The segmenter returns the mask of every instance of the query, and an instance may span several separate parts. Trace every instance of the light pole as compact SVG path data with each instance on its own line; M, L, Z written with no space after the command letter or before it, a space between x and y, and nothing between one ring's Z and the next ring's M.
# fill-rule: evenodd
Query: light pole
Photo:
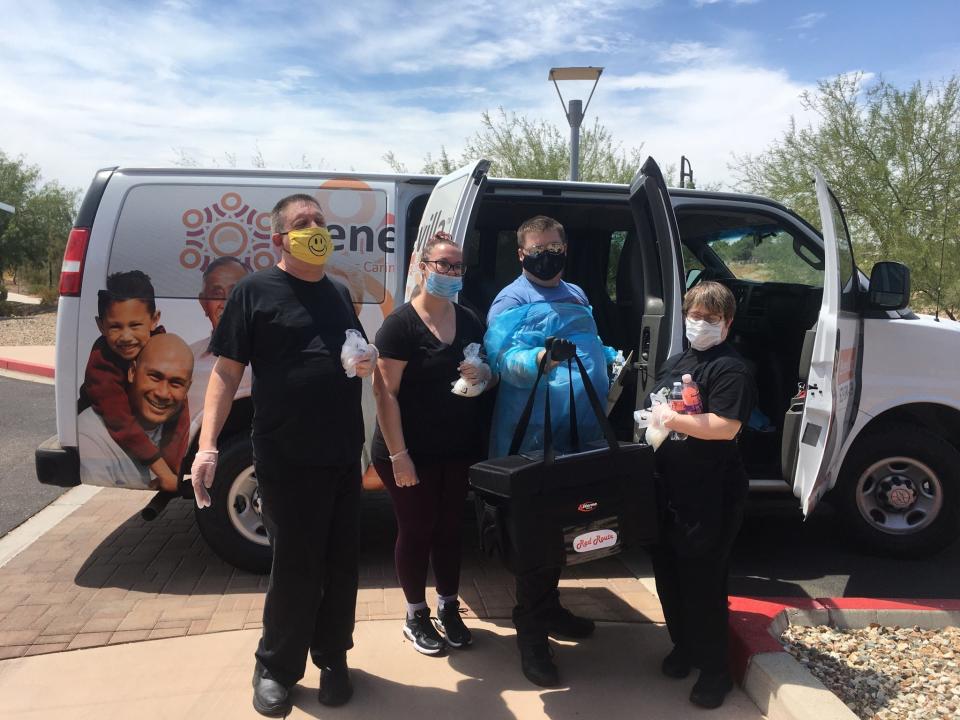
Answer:
M604 68L603 67L575 67L553 68L549 71L548 80L554 83L563 108L570 127L570 179L576 182L579 178L579 150L580 128L588 106ZM593 85L585 107L580 99L571 99L568 104L565 104L557 82L570 80L593 80Z

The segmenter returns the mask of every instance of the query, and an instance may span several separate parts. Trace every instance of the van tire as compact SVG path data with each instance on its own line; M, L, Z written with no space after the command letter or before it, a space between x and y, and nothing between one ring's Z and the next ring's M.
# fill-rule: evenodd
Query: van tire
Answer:
M899 423L886 425L856 441L844 463L838 487L840 505L850 529L868 549L879 554L909 558L918 558L933 555L957 539L960 534L960 451L942 438L920 427Z
M272 557L272 553L259 520L259 513L252 507L250 487L255 488L256 479L253 470L252 444L248 435L236 435L220 443L218 463L213 486L210 490L211 506L206 508L195 508L196 519L201 535L218 556L228 563L240 569L261 574L269 573Z

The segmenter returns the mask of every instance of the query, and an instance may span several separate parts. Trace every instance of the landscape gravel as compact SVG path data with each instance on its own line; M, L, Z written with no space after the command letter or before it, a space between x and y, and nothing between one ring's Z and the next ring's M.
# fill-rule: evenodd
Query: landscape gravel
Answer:
M8 317L0 318L0 346L54 345L56 334L56 319L57 313L53 311L22 317Z
M823 626L810 627L791 625L780 637L786 650L833 692L862 720L929 720L960 717L960 627L924 631L918 627L887 627L874 624L864 629L840 629Z

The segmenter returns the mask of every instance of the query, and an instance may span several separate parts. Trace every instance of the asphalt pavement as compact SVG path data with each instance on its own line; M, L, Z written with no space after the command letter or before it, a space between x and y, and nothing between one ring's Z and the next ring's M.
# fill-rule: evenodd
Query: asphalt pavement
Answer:
M56 432L54 387L50 384L0 377L0 537L34 515L63 493L65 489L40 485L35 477L34 451L38 445Z
M757 597L795 597L960 598L960 542L956 542L934 556L917 560L896 559L873 554L844 530L843 517L827 502L821 502L808 520L804 521L796 498L788 494L779 497L753 496L731 560L730 594Z

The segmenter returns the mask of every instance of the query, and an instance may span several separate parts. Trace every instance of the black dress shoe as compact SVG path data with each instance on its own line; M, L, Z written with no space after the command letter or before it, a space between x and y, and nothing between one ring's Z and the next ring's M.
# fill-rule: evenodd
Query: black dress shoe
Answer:
M733 682L727 671L709 673L701 671L699 678L693 687L690 694L690 700L693 704L710 709L716 708L723 704L726 695L733 687Z
M571 611L561 606L548 610L545 617L548 624L548 633L575 639L583 639L592 635L595 629L595 624L593 620L575 615Z
M328 666L321 667L320 684L318 698L321 704L332 707L342 705L348 702L353 694L353 688L348 668L345 659L341 662L334 663Z
M258 664L253 675L253 706L259 714L269 717L283 717L290 711L291 707L288 688L271 677L266 669Z
M545 641L541 643L520 645L522 671L526 678L536 685L543 687L556 687L559 683L559 674L557 666L552 662L552 652L548 642Z
M691 670L691 665L685 653L675 646L671 652L663 659L661 666L662 673L666 676L677 679L682 679L687 677Z

